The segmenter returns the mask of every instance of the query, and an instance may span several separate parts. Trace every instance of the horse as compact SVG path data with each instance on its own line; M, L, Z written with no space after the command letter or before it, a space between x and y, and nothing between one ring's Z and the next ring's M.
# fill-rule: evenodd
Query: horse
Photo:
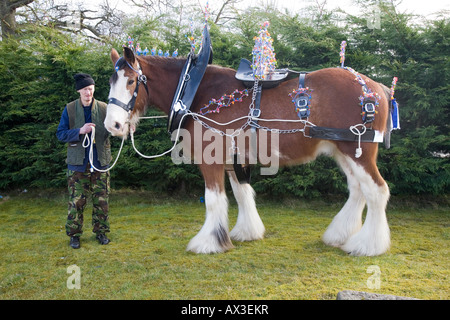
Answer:
M390 247L390 232L386 215L386 207L390 194L388 186L377 168L378 143L359 141L363 153L358 156L355 152L358 142L311 138L301 130L295 130L299 125L290 94L298 85L298 79L288 79L277 86L262 91L260 106L261 117L272 121L262 124L254 133L258 138L276 142L270 153L281 167L307 163L322 155L333 157L346 176L349 196L343 207L332 220L322 237L324 244L336 247L353 256L374 256L384 254ZM229 146L236 147L230 140L237 137L232 134L237 132L245 136L255 126L245 126L253 96L249 94L227 108L206 114L201 120L187 116L182 130L197 139L189 139L184 134L181 142L184 152L192 152L194 161L198 165L205 182L204 200L206 208L206 215L204 223L200 230L189 242L186 250L196 253L222 253L234 248L232 241L252 241L264 238L265 227L257 211L254 190L248 182L239 181L230 164ZM186 58L136 55L131 49L124 47L122 58L113 47L110 56L116 70L110 78L110 88L105 127L114 136L125 137L138 126L140 117L146 113L148 106L154 106L168 114ZM322 69L308 73L304 83L312 90L311 109L308 121L314 125L332 128L348 128L361 122L361 111L359 107L361 87L353 74L347 70L338 67ZM246 90L243 82L236 79L236 70L209 63L191 106L192 115L199 115L201 109L211 104L211 98L218 99L226 93ZM374 129L384 134L388 132L389 88L360 74L371 91L379 96L376 116L371 124ZM238 215L235 227L229 232L228 211L228 201L225 191L225 178L227 174L238 205ZM243 165L250 163L251 151L248 143L240 144L239 153ZM215 161L202 161L205 152L213 157ZM366 218L362 222L362 214L367 204ZM212 140L219 146L211 152ZM125 108L132 102L135 108ZM138 90L139 82L145 89ZM270 132L283 132L277 136ZM147 80L142 84L142 74ZM120 57L124 61L117 66ZM264 125L270 130L263 130Z

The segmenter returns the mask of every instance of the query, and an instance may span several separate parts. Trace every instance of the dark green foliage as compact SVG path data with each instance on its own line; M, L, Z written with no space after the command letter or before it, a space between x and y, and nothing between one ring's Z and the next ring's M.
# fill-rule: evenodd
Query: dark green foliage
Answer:
M369 29L364 18L348 16L336 24L333 14L311 15L313 19L271 10L250 9L236 14L238 19L226 28L209 23L215 64L236 68L241 58L250 59L255 37L262 21L269 20L279 67L300 70L313 70L339 66L339 45L342 40L348 41L345 64L390 87L393 75L399 78L395 96L400 105L401 130L393 132L391 149L387 150L380 143L379 169L390 185L392 194L448 194L450 185L449 92L449 22L447 18L414 26L412 17L396 13L392 7L382 5L381 10L381 29ZM65 145L57 141L55 134L64 105L77 97L72 77L77 72L91 73L96 81L96 98L105 101L107 97L112 66L109 56L111 45L104 45L62 33L51 28L34 25L14 39L4 39L0 44L0 189L65 187ZM174 165L169 155L151 160L145 159L136 154L128 139L116 166L112 171L112 187L117 188L139 188L168 192L184 190L201 192L204 184L199 171L195 165ZM345 177L330 158L320 157L317 161L303 166L282 168L276 176L260 176L257 167L251 172L255 191L279 197L286 196L306 197L347 192ZM172 52L177 48L181 56L187 55L190 46L184 35L188 35L190 27L168 17L159 17L151 20L135 19L125 32L139 41L142 48L158 48ZM172 146L166 127L166 119L154 120L142 120L135 135L136 145L141 152L148 155L160 154ZM117 154L121 140L112 137L113 158ZM123 39L120 44L113 45L117 50L127 40Z
M28 32L17 40L9 39L1 42L1 54L0 71L1 75L0 92L1 103L0 116L1 147L0 158L2 169L0 176L0 188L50 187L64 185L64 173L60 164L64 164L65 154L64 146L57 141L55 134L64 105L78 96L74 88L73 75L78 72L90 72L98 84L96 96L105 100L108 89L108 82L104 76L106 56L97 50L89 43L80 43L52 29L35 27L32 33Z

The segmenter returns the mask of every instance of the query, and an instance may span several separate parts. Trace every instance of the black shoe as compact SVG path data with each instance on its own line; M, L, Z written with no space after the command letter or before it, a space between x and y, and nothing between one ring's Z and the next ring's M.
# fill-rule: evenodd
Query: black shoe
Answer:
M76 236L72 236L70 239L70 246L74 249L79 249L80 247L80 237Z
M99 242L100 244L105 245L109 243L110 241L105 234L101 233L97 234L96 238Z

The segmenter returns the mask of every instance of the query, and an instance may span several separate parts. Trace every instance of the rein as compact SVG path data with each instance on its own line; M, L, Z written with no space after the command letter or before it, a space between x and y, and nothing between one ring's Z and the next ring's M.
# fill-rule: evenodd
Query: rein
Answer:
M95 139L95 127L92 127L91 136L91 140L88 134L85 135L82 145L85 148L89 148L89 161L91 165L90 171L93 172L94 170L105 173L111 170L116 164L123 148L124 142L126 138L123 136L119 151L114 162L112 166L104 170L96 168L93 164L93 142ZM136 149L134 142L134 130L130 130L130 135L132 142L133 147L136 152L143 157L148 158L154 158L162 156L170 152L174 149L175 145L169 150L160 155L154 156L149 157L142 154ZM167 116L153 116L151 117L141 117L138 119L150 119L163 118L167 118ZM177 132L177 142L179 135Z

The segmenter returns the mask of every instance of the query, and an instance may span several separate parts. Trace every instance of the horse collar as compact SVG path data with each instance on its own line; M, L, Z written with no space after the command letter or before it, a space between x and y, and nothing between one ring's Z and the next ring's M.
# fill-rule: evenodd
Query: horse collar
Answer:
M202 80L208 64L211 63L212 55L211 41L207 25L204 26L202 45L199 53L195 54L191 51L181 72L176 91L169 111L168 124L168 132L172 133L176 129L181 128L183 116L189 111L200 84Z

